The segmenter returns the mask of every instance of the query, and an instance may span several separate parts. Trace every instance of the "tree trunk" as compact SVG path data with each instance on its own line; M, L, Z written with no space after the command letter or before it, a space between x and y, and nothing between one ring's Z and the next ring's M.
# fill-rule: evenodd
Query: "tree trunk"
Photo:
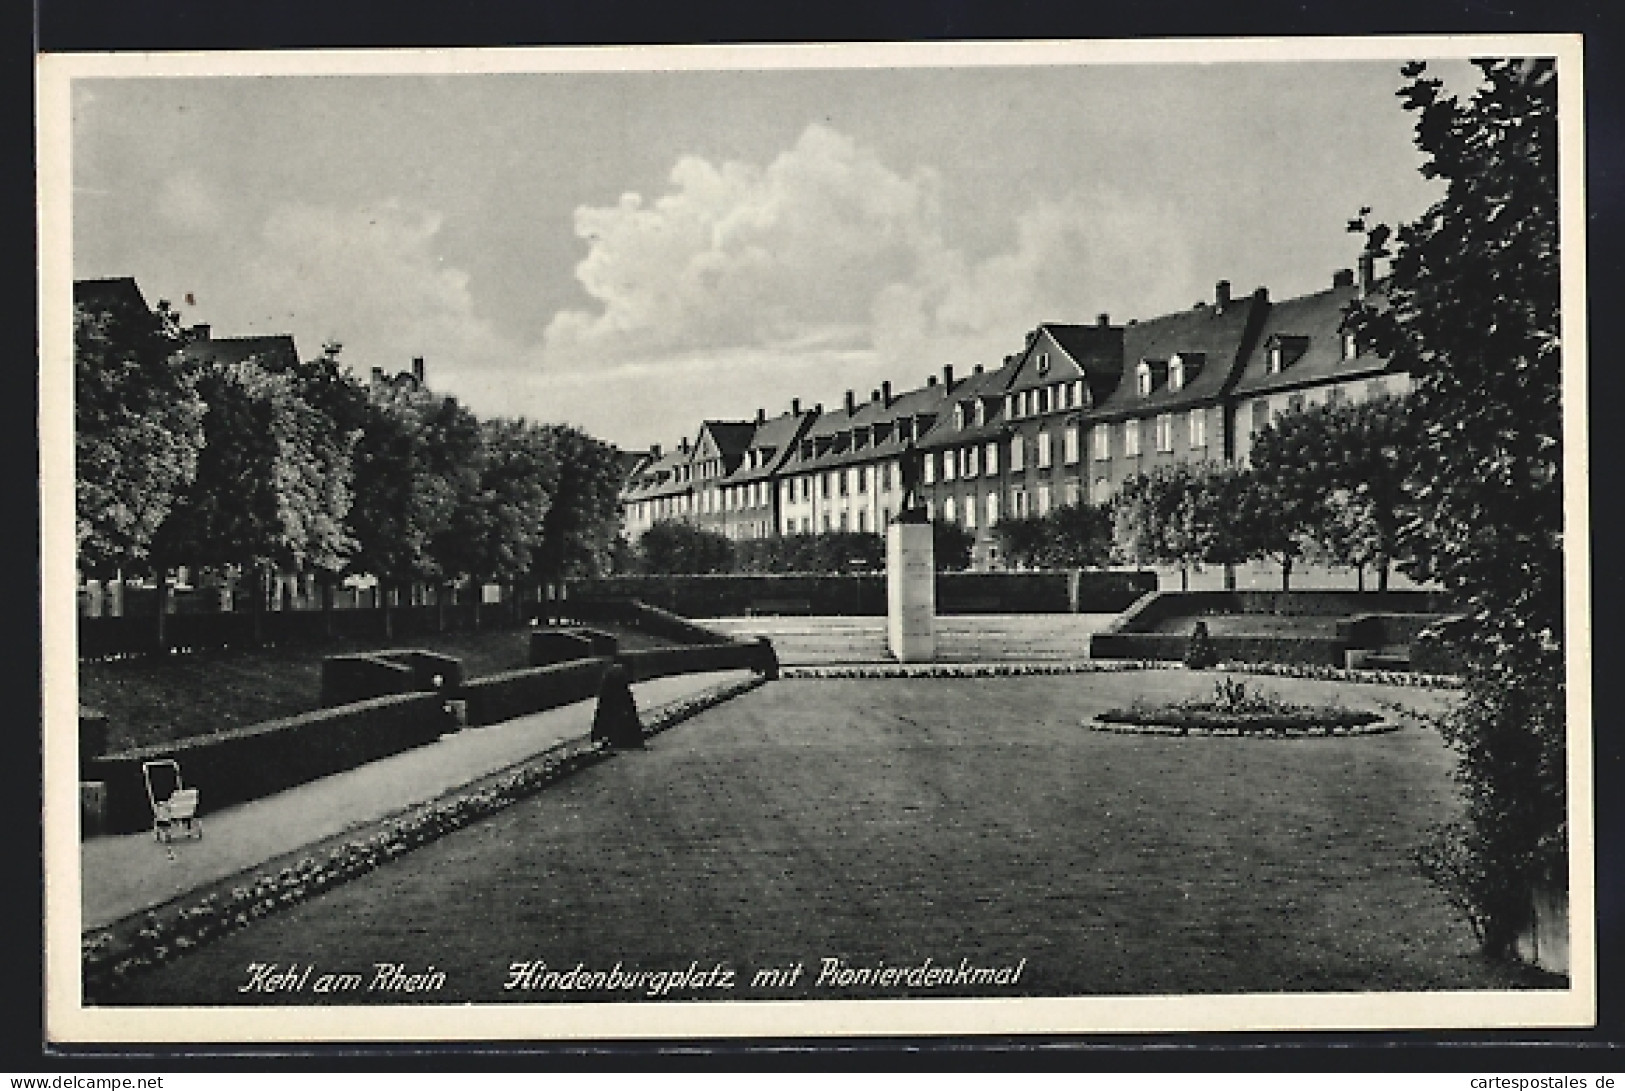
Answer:
M169 585L168 578L167 561L162 558L155 558L154 568L156 576L156 613L154 634L156 648L161 653L166 652L169 647L167 628L167 603Z
M1282 558L1282 591L1290 591L1290 581L1292 569L1293 558L1289 555Z
M383 636L386 642L392 641L394 636L393 616L391 602L391 585L383 580L377 584L377 590L379 597L379 604L382 614Z
M1188 578L1188 570L1185 566L1181 566L1180 570L1181 582L1181 591L1189 591Z
M268 574L260 566L254 566L253 586L254 590L252 606L252 636L255 647L262 646L264 642L264 618L269 590Z
M1365 589L1365 579L1364 564L1356 565L1357 579L1357 590L1363 592Z
M1223 586L1226 591L1234 591L1237 587L1237 578L1234 563L1226 562L1223 567Z
M1378 588L1379 592L1386 592L1388 589L1389 573L1389 563L1388 558L1383 557L1379 559L1378 572Z

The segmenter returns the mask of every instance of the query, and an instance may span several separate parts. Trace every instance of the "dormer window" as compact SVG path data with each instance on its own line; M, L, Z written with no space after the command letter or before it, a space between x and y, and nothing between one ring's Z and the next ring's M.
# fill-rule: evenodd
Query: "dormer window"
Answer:
M1136 369L1137 385L1137 391L1140 396L1148 396L1152 393L1153 385L1153 377L1151 365L1148 361L1141 360Z
M1168 390L1177 392L1182 389L1185 383L1185 369L1184 362L1180 357L1176 356L1170 360L1168 379Z
M1014 419L1016 415L1016 399L1014 395L1008 394L1004 398L1005 404L1005 416L1009 419Z
M1355 334L1351 331L1344 331L1341 336L1341 359L1348 360L1355 358L1358 354L1358 347Z
M964 428L964 408L962 404L957 404L954 407L953 424L954 430L960 430Z
M986 404L983 400L979 399L974 403L974 425L981 426L986 424Z
M1283 366L1283 353L1282 348L1278 343L1270 347L1268 352L1267 375L1279 374Z
M1049 356L1047 352L1040 352L1036 358L1036 370L1039 375L1045 375L1048 373L1050 366Z
M1272 375L1277 374L1291 365L1304 354L1308 345L1308 336L1276 334L1270 337L1266 344L1268 353L1265 373Z

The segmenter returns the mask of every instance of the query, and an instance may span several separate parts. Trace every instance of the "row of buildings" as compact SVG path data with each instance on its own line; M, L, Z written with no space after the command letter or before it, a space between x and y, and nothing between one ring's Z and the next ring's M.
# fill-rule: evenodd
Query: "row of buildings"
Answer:
M1325 290L1276 302L1264 288L1234 297L1228 281L1217 282L1213 298L1181 312L1117 326L1104 314L1088 325L1045 323L1028 332L1024 348L990 371L978 365L962 376L948 365L913 389L896 391L888 381L861 400L852 390L833 408L793 401L787 413L741 421L708 420L669 451L653 447L630 476L622 498L626 531L633 541L656 522L680 519L738 539L839 531L879 532L897 512L901 495L900 458L911 443L923 453L923 498L933 520L955 522L974 534L973 565L987 569L1001 564L993 527L1005 516L1041 515L1060 504L1107 502L1128 477L1177 461L1246 461L1253 435L1279 412L1341 399L1357 400L1409 391L1408 377L1341 329L1345 307L1355 300L1380 294L1372 256L1362 254L1358 270L1338 270Z

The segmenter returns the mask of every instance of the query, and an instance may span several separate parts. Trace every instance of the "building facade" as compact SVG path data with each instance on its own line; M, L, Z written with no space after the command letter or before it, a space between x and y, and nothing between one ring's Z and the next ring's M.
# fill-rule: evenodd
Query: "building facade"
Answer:
M1363 256L1358 271L1338 270L1329 289L1275 303L1264 288L1236 297L1228 281L1217 281L1212 298L1183 311L1115 326L1104 314L1091 324L1043 323L1027 334L1024 347L991 371L978 364L959 377L950 364L916 388L896 394L887 381L861 401L852 390L833 411L819 406L753 422L705 422L693 447L685 437L674 456L649 458L625 494L626 530L633 540L659 519L693 518L693 459L718 470L721 501L707 501L700 522L735 538L842 532L880 533L901 506L901 457L911 444L922 453L922 495L932 520L957 524L973 536L972 564L980 569L1002 565L995 526L1008 517L1041 516L1064 504L1108 502L1129 478L1164 465L1199 461L1246 462L1253 435L1277 415L1302 406L1408 392L1409 379L1342 330L1344 308L1360 298L1381 299L1372 259Z

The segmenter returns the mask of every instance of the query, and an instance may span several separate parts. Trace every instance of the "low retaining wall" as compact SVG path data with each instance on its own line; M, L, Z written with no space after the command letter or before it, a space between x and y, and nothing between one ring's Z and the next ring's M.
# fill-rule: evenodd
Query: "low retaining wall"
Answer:
M105 822L109 832L130 832L151 826L152 816L142 774L142 762L168 758L179 761L186 786L198 789L201 813L226 805L255 799L436 740L448 724L439 695L416 693L388 696L207 735L103 755L87 762L87 779L105 783Z
M763 613L805 613L823 616L885 616L887 609L885 573L841 575L801 574L739 574L672 576L621 576L569 582L569 600L553 605L568 613L586 600L634 599L686 617L732 617ZM1116 613L1158 586L1154 571L1061 570L1036 572L951 572L936 575L936 600L939 614L956 615L987 613Z

